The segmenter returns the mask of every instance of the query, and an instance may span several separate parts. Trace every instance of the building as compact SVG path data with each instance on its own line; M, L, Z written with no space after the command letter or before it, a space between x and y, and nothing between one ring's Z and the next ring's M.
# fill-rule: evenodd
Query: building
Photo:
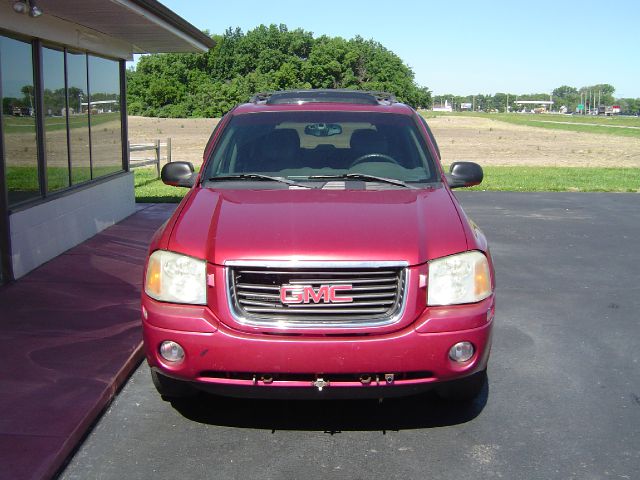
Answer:
M448 103L450 102L446 99L443 105L441 101L439 105L440 106L433 105L432 110L432 111L437 112L453 112L452 105Z
M547 101L545 100L516 100L514 103L519 107L523 108L523 112L527 112L527 108L531 108L531 112L540 113L545 112L552 107L554 103L551 99Z
M0 284L15 279L134 212L133 176L128 167L125 62L132 59L134 53L180 52L204 52L215 45L210 38L155 0L3 0L0 4L0 95L2 102L0 115Z

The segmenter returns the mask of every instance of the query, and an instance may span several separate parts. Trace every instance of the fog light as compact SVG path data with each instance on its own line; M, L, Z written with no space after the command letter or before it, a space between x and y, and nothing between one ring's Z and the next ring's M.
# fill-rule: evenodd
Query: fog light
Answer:
M164 341L160 346L160 353L163 358L168 361L173 363L177 363L183 361L185 354L184 350L178 343L171 341Z
M467 361L473 357L475 349L473 345L469 342L463 341L465 342L460 342L451 347L449 354L450 359L454 361L462 363Z

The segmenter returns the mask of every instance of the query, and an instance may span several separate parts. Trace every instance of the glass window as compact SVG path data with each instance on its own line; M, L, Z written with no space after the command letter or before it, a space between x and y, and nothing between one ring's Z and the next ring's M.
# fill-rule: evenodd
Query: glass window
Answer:
M47 190L50 192L69 187L69 161L67 145L65 77L64 66L64 51L43 46L42 50L43 78L43 93L46 163L47 175Z
M89 103L91 136L91 154L94 178L111 173L123 170L120 106L120 62L90 55L88 57L90 99Z
M47 46L41 48L42 70L42 97L44 132L37 128L33 55L31 43L0 35L0 82L2 98L3 143L6 178L0 179L7 187L9 206L40 198L43 192L43 180L40 176L38 144L39 135L43 132L44 146L43 157L47 175L47 192L55 192L86 181L123 170L121 113L120 108L120 62L76 51Z
M434 166L424 141L411 116L387 113L324 111L286 112L269 112L234 116L225 129L222 137L208 162L205 177L223 176L252 173L275 175L298 179L312 180L314 176L337 176L353 174L370 175L418 183L433 182L438 180Z
M35 107L32 54L31 44L0 35L0 69L2 89L2 119L3 123L6 178L9 205L40 197L38 170Z
M68 104L69 144L72 171L71 176L73 185L91 179L90 162L90 151L88 117L88 109L86 105L88 101L87 74L87 57L85 53L81 52L67 51L67 70Z

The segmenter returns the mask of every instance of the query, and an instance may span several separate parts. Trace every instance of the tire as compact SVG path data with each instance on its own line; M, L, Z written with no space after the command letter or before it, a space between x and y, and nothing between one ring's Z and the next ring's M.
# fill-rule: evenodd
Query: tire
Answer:
M437 388L436 393L443 400L455 402L470 402L477 398L482 392L487 382L487 369L460 380L448 382Z
M168 400L182 398L188 398L194 396L197 392L189 383L171 378L158 373L155 369L150 369L152 381L156 389L164 400Z

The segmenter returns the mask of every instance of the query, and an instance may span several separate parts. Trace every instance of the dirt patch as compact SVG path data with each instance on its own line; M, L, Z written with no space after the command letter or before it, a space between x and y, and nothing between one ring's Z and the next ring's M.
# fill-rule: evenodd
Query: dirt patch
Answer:
M428 121L438 142L445 163L461 160L475 161L483 165L495 165L512 166L517 165L546 166L603 167L640 167L640 139L615 136L547 129L515 125L484 118L466 117L437 117Z
M131 116L128 118L130 143L151 143L159 140L164 143L167 138L171 138L172 148L172 161L187 161L199 166L203 160L204 149L211 134L220 119L200 118L176 119L154 118Z
M575 166L588 167L640 167L640 139L538 128L508 124L490 119L457 116L453 117L437 117L429 121L442 153L444 163L448 164L454 161L463 160L475 161L483 165ZM132 143L143 143L172 137L172 159L189 161L197 165L201 163L204 148L218 119L170 119L129 117L129 138Z

